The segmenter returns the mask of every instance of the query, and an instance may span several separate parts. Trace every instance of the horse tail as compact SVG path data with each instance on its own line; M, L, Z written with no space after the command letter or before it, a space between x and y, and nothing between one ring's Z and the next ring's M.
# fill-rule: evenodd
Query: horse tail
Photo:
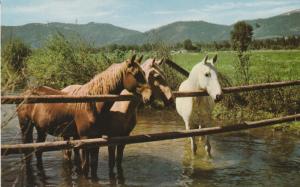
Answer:
M18 114L19 122L20 127L22 135L22 139L23 143L32 143L33 141L33 130L34 124L32 120L23 115Z
M22 142L25 143L32 143L33 141L33 129L34 125L32 121L26 116L24 112L22 112L18 111L18 115L19 123L22 135ZM26 164L26 168L27 170L31 169L31 164L32 152L30 151L24 153L24 159Z

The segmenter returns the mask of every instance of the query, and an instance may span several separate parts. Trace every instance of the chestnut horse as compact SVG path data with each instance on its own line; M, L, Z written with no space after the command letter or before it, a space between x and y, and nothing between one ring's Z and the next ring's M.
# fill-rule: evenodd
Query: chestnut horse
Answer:
M91 102L87 103L62 103L40 104L24 104L19 106L18 112L18 116L22 133L23 143L31 143L33 139L32 135L33 127L35 127L38 135L37 142L41 142L45 141L46 133L56 136L78 139L96 138L102 135L105 127L107 114L112 105L112 102ZM149 99L151 91L146 81L145 74L137 62L135 62L135 55L133 55L131 59L118 64L111 65L108 69L97 75L90 81L72 93L72 95L89 95L112 94L118 94L125 89L132 92L141 94L145 101ZM91 175L93 179L97 179L97 168L99 147L95 147L91 148L82 148L81 161L81 172L87 177L91 167ZM47 87L41 87L33 90L25 92L25 95L63 95L67 93ZM36 152L38 166L42 167L42 152ZM31 153L25 153L26 163L26 167L30 168Z
M110 119L108 124L108 137L125 136L129 136L132 131L136 125L137 121L137 109L140 103L140 102L136 100L134 101L119 101L114 103L110 110L110 114L109 115ZM171 89L166 82L165 76L162 70L157 66L164 62L162 61L164 60L147 59L141 66L145 72L148 83L151 88L154 98L160 99L167 105L173 102L173 98ZM114 172L115 160L117 164L117 169L118 177L121 181L123 179L123 175L122 162L125 145L120 145L116 146L108 146L109 156L109 175L112 180L115 176ZM128 90L123 90L120 95L133 94L127 91ZM117 149L117 156L116 153L116 147Z

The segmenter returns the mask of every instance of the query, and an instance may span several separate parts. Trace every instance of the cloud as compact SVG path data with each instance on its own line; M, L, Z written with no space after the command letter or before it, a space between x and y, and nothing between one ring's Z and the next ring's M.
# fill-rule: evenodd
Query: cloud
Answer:
M250 8L257 8L274 7L288 5L297 1L270 1L266 0L264 1L260 1L246 2L248 3L242 2L228 2L211 4L204 6L203 11L212 12L224 11L241 9Z
M172 0L172 4L168 1L155 0L151 1L129 0L42 0L8 0L2 3L2 23L6 25L17 25L35 22L73 22L78 19L78 23L99 22L105 22L120 26L144 31L156 27L176 21L201 20L219 24L233 24L236 20L263 18L277 15L300 7L300 0L247 0L240 1L236 0L220 1L213 1L205 0L192 2L187 0L183 2L182 0Z
M113 14L118 7L118 3L114 0L103 0L99 1L93 0L85 0L84 2L79 0L48 0L44 1L36 1L38 2L31 1L31 3L24 4L20 5L9 6L3 5L4 20L6 15L9 16L14 14L15 18L24 16L32 19L35 18L38 20L42 19L57 20L55 21L69 22L74 20L78 18L86 22L89 19L93 20L97 18L101 18L108 17ZM114 6L114 10L110 9Z
M151 12L151 14L158 15L164 15L177 14L181 12L182 11L173 11L167 10L163 10L161 11L155 11Z

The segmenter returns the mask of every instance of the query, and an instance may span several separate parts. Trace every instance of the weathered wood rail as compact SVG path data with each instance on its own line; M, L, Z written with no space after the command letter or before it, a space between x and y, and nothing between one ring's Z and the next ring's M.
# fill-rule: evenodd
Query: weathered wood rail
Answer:
M60 141L49 142L39 143L17 144L11 145L1 145L1 154L4 155L14 154L18 154L26 152L43 151L55 151L63 149L67 149L87 147L94 146L104 146L122 144L132 144L174 139L194 136L198 136L214 134L229 132L238 131L247 129L263 127L277 124L287 122L296 121L300 120L300 114L296 114L294 115L257 121L250 122L246 122L238 124L226 126L220 126L200 129L183 131L167 132L163 133L147 134L136 135L124 137L116 137L108 139L101 138L80 140Z
M163 62L165 63L169 66L174 69L181 74L186 77L190 76L189 75L189 72L174 62L169 59L167 59Z
M130 95L95 95L81 96L59 95L45 95L43 96L1 96L1 104L9 104L32 103L63 103L86 102L102 102L106 101L107 102L112 101L110 102L117 101L126 101L134 99L137 99L137 97ZM277 82L257 84L251 85L232 87L227 87L222 89L225 94L235 93L258 90L267 89L277 88L291 86L300 86L300 80L295 80L293 81L289 81ZM176 97L186 97L207 96L207 91L203 90L202 91L186 92L181 92L176 91L172 93Z
M146 134L123 137L116 137L108 139L101 138L78 140L37 143L6 145L1 145L1 155L17 154L26 152L43 151L55 151L63 149L71 149L76 147L78 148L94 146L104 146L120 144L129 144L167 140L194 136L198 136L236 131L267 126L287 122L296 121L300 120L300 114L293 115L277 118L270 119L251 122L246 122L238 124L226 126L222 126L184 131L167 132L163 133ZM103 102L126 101L138 98L131 95L96 95L80 96L58 95L53 95L35 96L1 96L1 103L4 104L37 103L64 103L87 102ZM290 81L267 83L243 86L231 87L223 88L223 93L226 94L267 89L278 88L290 86L300 86L300 80L293 80L295 81ZM188 97L207 96L207 91L203 90L202 91L188 92L173 92L174 97ZM190 73L169 59L165 63L183 75L187 77Z

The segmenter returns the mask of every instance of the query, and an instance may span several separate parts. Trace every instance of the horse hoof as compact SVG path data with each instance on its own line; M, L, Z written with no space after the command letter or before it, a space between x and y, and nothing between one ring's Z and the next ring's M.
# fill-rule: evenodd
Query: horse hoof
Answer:
M212 155L210 154L212 153L207 153L208 159L213 159Z
M193 149L192 152L192 153L195 157L197 154L197 149Z
M36 163L38 164L36 165L38 170L44 170L43 166L44 165L40 163Z
M125 184L125 179L123 175L118 175L117 177L118 181L118 184Z
M97 176L92 176L91 179L92 182L98 182L99 180L98 176L96 175Z
M114 172L110 172L109 175L110 180L111 179L115 179L116 174Z

